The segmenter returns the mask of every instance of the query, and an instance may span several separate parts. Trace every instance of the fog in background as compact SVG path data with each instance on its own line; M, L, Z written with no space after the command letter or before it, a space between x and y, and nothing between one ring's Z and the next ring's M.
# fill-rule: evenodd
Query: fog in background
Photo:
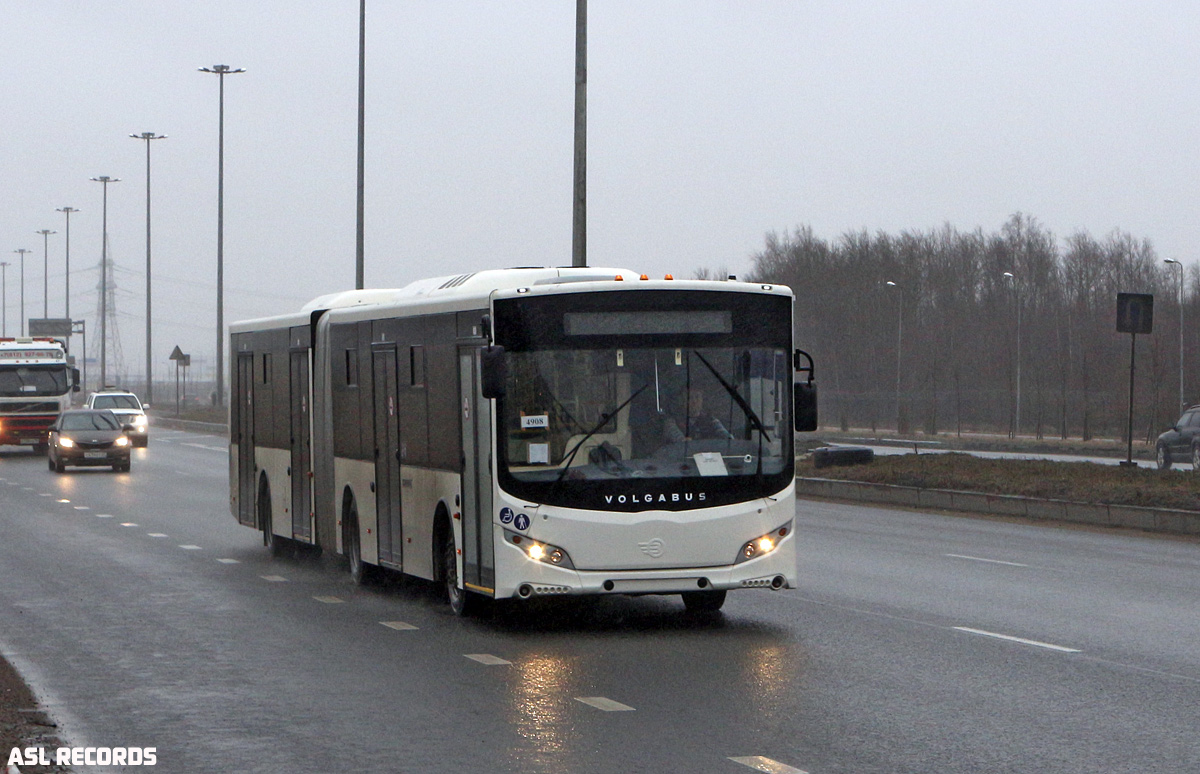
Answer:
M799 0L592 0L589 13L588 262L683 277L704 266L747 272L769 233L807 226L831 239L850 230L999 229L1015 211L1029 213L1054 234L1126 232L1191 265L1200 239L1197 154L1200 5L1164 2L803 2ZM0 259L7 261L7 325L10 336L18 327L18 248L26 247L26 316L42 315L42 228L49 230L49 316L63 315L63 205L81 210L71 218L71 315L97 331L102 187L88 178L110 174L108 222L116 282L120 362L109 369L143 378L145 325L145 143L127 136L149 130L169 137L153 143L154 363L160 379L173 373L166 357L177 344L211 374L215 334L218 81L196 68L224 63L248 72L225 77L225 322L294 311L312 297L354 285L358 4L353 0L211 0L205 3L6 0L0 7L0 166ZM416 278L499 267L570 264L575 3L570 0L367 2L366 285L399 287Z

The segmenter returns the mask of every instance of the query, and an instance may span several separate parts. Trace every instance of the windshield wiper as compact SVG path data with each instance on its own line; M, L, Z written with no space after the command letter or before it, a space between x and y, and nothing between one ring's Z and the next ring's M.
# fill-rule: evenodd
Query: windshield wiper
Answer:
M731 396L749 419L753 428L758 431L771 443L771 438L763 423L748 403L720 374L697 350L691 350L708 369L722 386Z
M575 456L582 445L600 430L636 397L650 386L648 382L636 391L632 395L613 411L602 416L601 421L587 433L571 450L566 457L563 469L558 476L555 483L559 483L566 475Z

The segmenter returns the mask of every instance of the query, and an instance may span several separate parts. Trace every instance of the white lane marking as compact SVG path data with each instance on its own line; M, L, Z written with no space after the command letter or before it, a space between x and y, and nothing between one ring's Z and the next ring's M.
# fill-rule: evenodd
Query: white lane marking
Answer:
M1083 651L1078 649L1066 647L1044 642L966 627L952 627L957 631L1033 646L1065 653L1079 653Z
M381 621L380 624L391 629L401 631L410 631L419 629L416 626L402 621Z
M77 510L83 511L90 510L90 507L86 506L73 506L74 509Z
M158 538L164 538L169 536L164 533L147 533L149 537Z
M266 575L262 576L259 576L263 579L270 582L287 582L287 579L285 577L276 575Z
M55 502L66 504L69 504L71 501L68 499L59 499Z
M343 603L346 601L336 596L314 596L313 599L326 604L334 604Z
M634 711L634 708L604 697L575 697L577 702L578 701L603 711Z
M507 665L511 665L510 661L488 654L463 654L467 658L482 664L492 666Z
M240 560L229 558L219 558L215 560L220 563L227 564L235 564L240 563Z
M768 774L807 774L807 772L801 770L762 756L749 756L745 757L730 757L729 760L739 763L760 772Z
M99 518L113 518L113 514L97 514L95 515Z
M180 445L225 453L229 452L227 448L210 446L208 445L193 443L187 442Z
M140 526L136 523L131 522L127 522L125 523L121 523L120 526L127 527L135 527Z
M946 557L986 563L1025 568L1030 566L1025 564L999 560L976 557L967 555L949 554L945 554Z
M41 497L51 497L54 495L51 493L39 493L40 498Z
M193 545L187 544L189 545L179 545L180 548L186 550L201 550L201 546Z

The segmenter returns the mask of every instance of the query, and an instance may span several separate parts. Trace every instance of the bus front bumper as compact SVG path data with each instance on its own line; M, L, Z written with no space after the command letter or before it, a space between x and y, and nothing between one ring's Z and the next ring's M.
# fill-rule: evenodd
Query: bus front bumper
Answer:
M762 589L778 590L795 587L797 568L794 539L789 536L770 553L744 562L716 567L651 570L575 570L529 559L514 546L504 543L497 560L513 562L512 573L507 575L516 579L510 587L495 589L495 597L527 599L544 596L623 594L631 595L670 594L707 590Z

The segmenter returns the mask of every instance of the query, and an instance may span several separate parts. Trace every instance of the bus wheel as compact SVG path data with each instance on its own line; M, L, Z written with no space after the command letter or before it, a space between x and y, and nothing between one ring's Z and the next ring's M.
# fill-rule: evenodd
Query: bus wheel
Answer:
M272 556L277 557L285 556L288 552L287 545L290 541L273 534L273 518L269 485L265 477L260 482L257 506L259 523L263 531L263 544L269 549Z
M467 617L476 613L479 606L478 601L474 594L458 586L457 553L453 531L448 531L444 542L443 557L443 577L445 582L446 594L452 614L459 617Z
M369 585L374 579L373 568L362 560L362 555L357 510L356 505L351 501L345 520L344 544L349 566L350 577L356 585Z
M719 611L725 602L726 596L726 590L685 592L681 594L686 610L691 613L713 613Z

